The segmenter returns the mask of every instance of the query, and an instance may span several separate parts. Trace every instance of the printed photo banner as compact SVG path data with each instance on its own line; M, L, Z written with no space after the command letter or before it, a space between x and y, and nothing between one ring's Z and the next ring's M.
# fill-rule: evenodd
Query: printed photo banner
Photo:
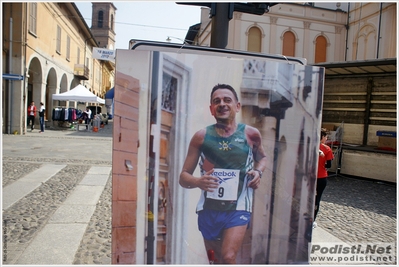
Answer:
M313 221L315 190L320 133L324 74L324 68L304 65L302 59L277 57L258 54L187 47L183 48L157 43L153 45L144 44L131 50L117 50L114 105L113 161L112 262L122 264L205 264L222 262L216 251L207 249L203 236L198 226L198 210L205 198L211 199L206 208L214 209L224 200L238 209L242 209L239 203L249 203L244 209L250 211L249 222L236 257L236 264L308 264ZM213 172L222 174L224 180L240 177L240 182L226 182L226 187L218 186L218 191L207 195L201 189L182 186L179 182L193 135L200 130L216 123L211 111L211 89L218 84L226 84L235 89L240 103L236 115L236 123L255 128L259 133L266 158L261 180L257 189L247 191L250 201L242 202L239 196L246 186L238 171L230 171L227 166ZM219 141L226 151L235 148L233 141ZM198 159L193 175L198 178L202 176ZM238 193L225 193L228 189ZM226 162L235 161L230 157ZM241 143L239 136L237 142Z

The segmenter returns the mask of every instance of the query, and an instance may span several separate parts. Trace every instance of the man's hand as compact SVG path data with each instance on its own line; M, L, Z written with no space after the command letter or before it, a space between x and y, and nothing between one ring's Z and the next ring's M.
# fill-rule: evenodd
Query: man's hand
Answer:
M214 191L212 190L218 188L219 184L218 182L218 178L210 175L211 174L214 172L214 169L211 169L202 176L199 179L197 183L199 188L205 191L212 192Z
M247 172L247 174L253 177L249 182L248 185L248 187L255 189L259 188L260 184L261 177L259 172L254 170L251 170Z

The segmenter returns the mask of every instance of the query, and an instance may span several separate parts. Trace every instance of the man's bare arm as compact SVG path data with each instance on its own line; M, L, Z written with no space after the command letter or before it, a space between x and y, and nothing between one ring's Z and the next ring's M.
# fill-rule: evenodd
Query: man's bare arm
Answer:
M254 168L247 173L254 177L248 184L249 187L256 189L259 187L260 183L261 174L265 171L267 162L266 154L263 147L262 142L262 138L258 129L247 125L246 129L246 133L247 139L249 143L252 147L254 159Z
M186 159L183 166L182 171L180 175L179 183L182 187L187 188L200 188L200 189L212 192L212 189L218 187L217 178L209 175L213 172L213 169L208 171L206 174L198 178L192 175L198 163L200 155L200 148L203 142L205 134L205 130L199 130L192 138L189 147Z

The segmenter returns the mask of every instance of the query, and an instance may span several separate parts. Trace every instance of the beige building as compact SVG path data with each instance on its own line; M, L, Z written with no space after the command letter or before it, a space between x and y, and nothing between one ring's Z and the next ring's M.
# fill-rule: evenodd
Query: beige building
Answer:
M395 2L381 3L373 2L375 3L350 3L349 8L348 24L349 28L347 32L347 40L346 44L348 51L345 60L347 61L376 59L393 58L397 58L397 6Z
M308 64L324 62L349 61L355 60L396 57L396 40L397 36L396 21L396 3L345 3L345 8L348 12L341 9L341 4L337 3L335 9L324 8L321 3L314 4L290 3L284 3L272 6L269 12L262 15L256 15L239 12L234 12L229 24L227 49L240 50L270 54L279 54L287 56L306 58ZM201 21L199 30L193 43L201 46L210 46L212 20L209 15L210 11L209 7L202 7L201 12Z
M76 108L78 103L70 101L62 102L52 100L52 94L67 92L79 84L84 85L88 90L99 97L103 98L106 92L113 86L114 64L107 61L92 59L92 49L99 46L96 39L74 3L39 2L11 3L3 3L3 73L8 73L19 75L24 80L12 80L3 78L2 89L3 100L2 105L2 129L4 133L15 133L22 134L26 132L27 126L27 108L31 101L35 102L36 108L40 107L40 102L44 103L46 108L45 119L48 125L52 125L52 109L57 106ZM84 105L91 103L80 103Z

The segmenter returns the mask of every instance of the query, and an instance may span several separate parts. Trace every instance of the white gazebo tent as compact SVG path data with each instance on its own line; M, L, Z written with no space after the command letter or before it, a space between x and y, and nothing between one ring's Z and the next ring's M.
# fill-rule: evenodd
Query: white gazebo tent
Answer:
M52 100L66 101L70 101L87 102L92 103L105 104L105 100L97 96L92 93L86 88L83 85L79 84L74 88L66 92L59 94L53 94L52 96Z
M52 96L52 100L65 101L86 102L92 103L96 103L96 107L98 104L105 104L105 100L101 98L90 92L87 88L80 84L75 87L69 91L59 94L53 94ZM96 112L93 114L97 114L97 108L96 108ZM79 124L78 126L78 131L79 129Z

